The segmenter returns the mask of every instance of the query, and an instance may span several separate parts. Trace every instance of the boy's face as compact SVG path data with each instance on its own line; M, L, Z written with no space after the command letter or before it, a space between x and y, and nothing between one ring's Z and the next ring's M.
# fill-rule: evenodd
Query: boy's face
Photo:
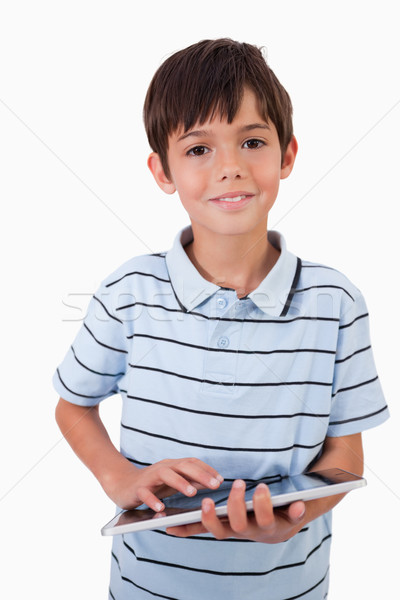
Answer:
M191 220L194 236L215 235L250 235L251 239L265 235L268 214L278 194L280 179L286 178L292 170L297 150L297 143L294 137L288 147L283 158L276 128L272 122L265 122L258 112L256 97L252 91L245 89L242 103L232 123L217 117L184 133L180 130L169 136L168 160L171 176L170 180L165 176L159 157L155 152L150 155L148 165L161 189L170 194L178 191L179 197Z

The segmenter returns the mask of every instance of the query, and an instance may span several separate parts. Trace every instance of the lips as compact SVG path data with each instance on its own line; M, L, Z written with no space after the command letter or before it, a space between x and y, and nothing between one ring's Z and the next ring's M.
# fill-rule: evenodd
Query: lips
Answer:
M234 211L239 210L249 204L255 195L247 192L239 191L234 192L228 192L217 197L209 199L209 202L221 210L229 211Z
M244 195L238 195L240 196L230 198L226 197L222 197L217 199L217 201L226 202L234 202L232 203L238 202L247 197Z
M234 203L243 200L248 197L252 197L254 195L247 192L239 191L235 191L237 192L228 192L217 197L211 198L210 201L232 202Z

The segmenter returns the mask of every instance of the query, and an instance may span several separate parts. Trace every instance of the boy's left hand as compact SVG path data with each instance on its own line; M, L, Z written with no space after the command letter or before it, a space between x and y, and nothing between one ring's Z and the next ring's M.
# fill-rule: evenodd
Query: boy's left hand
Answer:
M233 484L228 500L228 516L221 518L216 516L214 502L209 498L204 499L202 505L202 522L175 527L167 528L167 533L179 537L183 537L210 532L216 539L222 539L236 537L266 543L279 543L285 541L295 535L305 524L304 516L306 508L304 502L299 501L292 503L289 507L273 509L268 488L265 484L258 485L253 495L254 513L248 513L245 504L245 482L237 479Z

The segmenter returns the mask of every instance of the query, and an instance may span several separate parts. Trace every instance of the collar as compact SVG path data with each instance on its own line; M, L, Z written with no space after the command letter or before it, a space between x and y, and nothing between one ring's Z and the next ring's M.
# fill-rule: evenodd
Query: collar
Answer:
M258 287L245 298L250 298L255 305L266 314L274 317L285 316L290 305L291 300L299 278L301 267L301 260L287 250L284 237L276 231L268 231L268 241L282 253L272 269ZM221 287L204 279L191 262L183 247L193 240L192 227L188 226L177 233L172 249L166 253L166 262L172 286L179 305L186 312L190 312L221 289Z

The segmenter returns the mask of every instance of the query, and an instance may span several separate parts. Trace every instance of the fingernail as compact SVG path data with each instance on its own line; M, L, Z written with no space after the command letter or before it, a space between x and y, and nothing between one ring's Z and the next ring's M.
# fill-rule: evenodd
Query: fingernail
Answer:
M187 486L186 491L186 492L188 495L192 495L196 493L196 488L192 486Z
M299 522L305 515L306 509L304 508L301 513L298 517Z
M210 487L215 487L219 486L220 482L217 478L212 478L210 481Z
M258 491L263 492L268 491L268 488L266 484L262 483L259 483L261 484L258 484L255 491Z
M156 505L155 503L155 508L156 512L160 512L164 509L164 505L161 503L157 503Z
M300 514L296 517L293 518L293 521L296 522L300 522L303 518L305 516L306 510L306 506L305 508L304 504Z
M208 513L210 511L211 507L211 501L208 499L204 499L202 503L202 509L204 513Z
M216 478L218 481L218 482L222 483L224 480L223 476L219 474L216 477Z
M242 480L235 480L233 484L233 486L236 490L237 489L243 490L246 486L245 482Z

